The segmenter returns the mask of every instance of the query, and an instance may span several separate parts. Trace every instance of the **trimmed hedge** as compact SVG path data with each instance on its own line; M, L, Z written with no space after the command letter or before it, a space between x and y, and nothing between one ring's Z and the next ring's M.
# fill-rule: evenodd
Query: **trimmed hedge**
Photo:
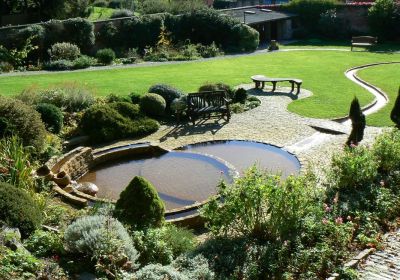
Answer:
M95 105L86 110L82 118L80 125L82 129L90 138L93 143L98 143L107 142L128 137L135 137L147 135L158 130L159 126L158 122L152 119L140 115L136 115L139 110L138 105L136 105L127 103L121 104L118 102L102 105Z
M8 98L0 96L0 115L2 119L2 126L5 127L4 131L0 132L0 135L14 134L20 138L25 146L34 146L39 153L44 147L46 139L46 130L41 118L40 114L31 107L25 104L20 100Z
M112 64L112 63L116 56L115 57L115 52L111 49L109 48L105 48L107 49L101 49L97 51L96 56L97 60L102 64L107 65Z
M116 203L114 214L119 220L124 222L137 228L157 227L161 226L164 220L164 214L165 210L164 205L153 185L143 177L135 176L123 192L121 192L120 197Z
M4 223L9 226L19 228L22 236L25 237L29 236L34 230L38 228L40 224L42 219L42 215L39 208L34 200L23 190L6 183L0 182L0 222Z

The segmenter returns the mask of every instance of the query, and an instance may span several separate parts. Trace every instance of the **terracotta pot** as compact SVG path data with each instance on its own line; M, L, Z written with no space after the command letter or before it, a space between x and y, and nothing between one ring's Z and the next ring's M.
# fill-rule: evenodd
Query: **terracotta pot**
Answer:
M53 177L53 180L58 186L63 187L64 187L70 184L71 183L71 179L69 175L67 175L64 171L57 173L57 176Z

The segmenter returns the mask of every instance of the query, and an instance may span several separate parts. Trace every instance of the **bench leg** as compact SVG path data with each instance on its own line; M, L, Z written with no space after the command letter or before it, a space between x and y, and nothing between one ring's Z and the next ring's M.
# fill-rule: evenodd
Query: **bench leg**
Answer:
M298 83L297 86L297 94L296 92L297 96L300 92L301 83Z
M276 83L278 82L272 82L273 86L272 91L274 92L276 89Z
M265 84L264 80L262 83L261 81L261 89L264 89L265 85Z
M260 85L260 82L256 81L255 82L255 88L258 89Z
M294 90L294 82L290 82L291 84L291 92L295 91Z

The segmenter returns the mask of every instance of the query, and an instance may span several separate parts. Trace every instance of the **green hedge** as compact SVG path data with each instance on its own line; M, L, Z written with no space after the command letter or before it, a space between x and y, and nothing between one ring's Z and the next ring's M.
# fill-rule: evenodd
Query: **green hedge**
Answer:
M107 47L128 49L129 48L144 48L148 46L155 46L159 39L160 31L163 24L165 25L166 29L174 43L182 42L189 39L192 43L200 43L204 45L209 45L213 43L222 46L222 49L236 51L252 51L257 48L259 40L259 35L257 31L249 27L230 17L222 16L217 11L210 9L199 9L183 15L177 16L166 13L162 14L148 15L141 17L137 17L122 21L119 27L109 23L105 24L98 33L98 40Z

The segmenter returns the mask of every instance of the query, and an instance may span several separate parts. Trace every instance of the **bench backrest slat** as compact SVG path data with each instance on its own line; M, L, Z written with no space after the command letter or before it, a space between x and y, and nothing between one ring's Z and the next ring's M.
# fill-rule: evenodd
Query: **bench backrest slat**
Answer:
M226 102L226 92L224 91L202 91L204 92L192 93L188 94L187 97L188 106L198 108L202 108L210 106L219 107L224 106Z
M378 38L377 37L367 36L355 36L357 37L352 37L352 42L355 43L377 43Z

